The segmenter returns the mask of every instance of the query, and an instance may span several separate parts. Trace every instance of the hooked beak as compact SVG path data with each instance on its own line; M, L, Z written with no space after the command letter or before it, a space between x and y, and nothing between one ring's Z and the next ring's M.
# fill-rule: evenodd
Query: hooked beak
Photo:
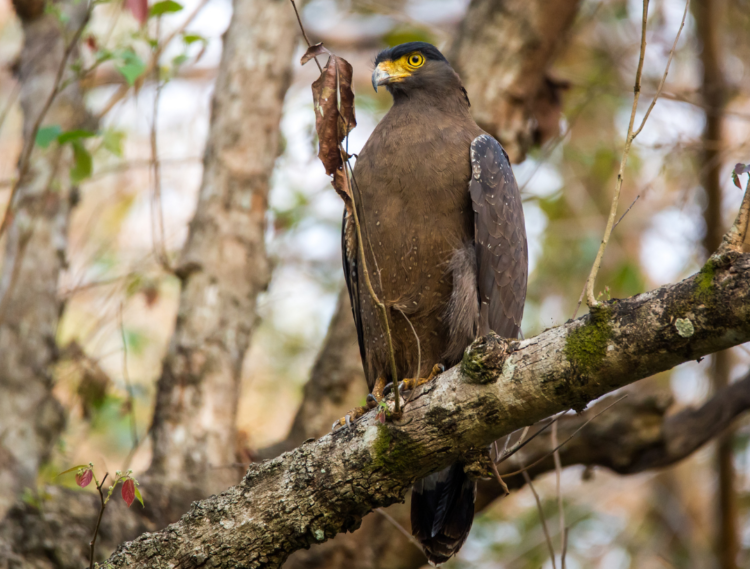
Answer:
M374 70L372 76L372 84L375 91L378 92L378 87L387 84L400 81L409 75L409 73L399 69L397 67L392 61L382 61Z

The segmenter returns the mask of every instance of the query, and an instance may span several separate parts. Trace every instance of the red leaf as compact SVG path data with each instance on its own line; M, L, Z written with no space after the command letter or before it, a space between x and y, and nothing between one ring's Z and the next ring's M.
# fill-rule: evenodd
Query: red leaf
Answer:
M147 21L148 17L148 0L125 0L125 8L131 11L131 12L138 22L142 25Z
M133 479L128 479L123 483L122 490L122 496L129 508L133 502L135 498L135 485Z
M88 35L85 41L87 46L93 51L95 51L98 49L98 45L96 39L93 35Z
M80 474L76 474L75 478L77 483L80 487L84 488L89 485L93 477L93 473L91 469L86 469Z

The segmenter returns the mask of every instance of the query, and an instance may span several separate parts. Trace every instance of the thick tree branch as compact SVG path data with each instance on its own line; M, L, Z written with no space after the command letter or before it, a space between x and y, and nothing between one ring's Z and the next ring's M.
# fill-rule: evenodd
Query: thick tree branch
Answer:
M209 562L214 566L277 567L292 551L329 539L340 532L355 529L370 510L402 500L412 482L459 459L467 449L484 447L495 439L565 409L582 410L589 401L644 377L750 340L750 290L750 255L732 253L714 258L697 274L679 283L627 299L606 302L590 314L524 341L508 343L492 335L475 343L467 351L463 362L423 388L407 407L400 424L379 425L372 412L359 421L354 428L333 433L274 459L251 467L241 483L219 495L195 504L179 523L121 546L109 561L115 567L199 566Z

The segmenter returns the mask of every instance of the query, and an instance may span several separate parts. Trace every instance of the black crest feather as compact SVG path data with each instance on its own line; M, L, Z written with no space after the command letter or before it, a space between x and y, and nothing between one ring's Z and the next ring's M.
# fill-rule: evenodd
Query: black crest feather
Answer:
M427 59L441 61L448 63L448 61L436 47L426 42L408 42L382 51L378 54L375 60L375 66L384 61L394 61L412 52L419 52Z

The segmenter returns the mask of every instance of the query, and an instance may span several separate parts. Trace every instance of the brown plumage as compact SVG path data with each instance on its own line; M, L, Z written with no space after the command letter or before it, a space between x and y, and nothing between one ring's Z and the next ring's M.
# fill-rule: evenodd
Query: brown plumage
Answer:
M376 292L388 307L397 368L401 378L425 377L436 363L451 367L460 361L464 350L476 337L492 330L505 337L518 337L526 291L527 251L521 199L508 159L500 145L477 126L470 114L468 97L459 78L439 51L428 43L414 42L383 51L377 58L372 85L386 84L395 101L357 158L353 180L367 266ZM443 563L462 546L472 524L475 485L456 464L415 484L412 502L412 532L420 539L431 563ZM345 216L342 239L344 266L368 385L371 391L380 377L397 383L400 378L390 378L389 354L378 314L364 282L352 220Z

